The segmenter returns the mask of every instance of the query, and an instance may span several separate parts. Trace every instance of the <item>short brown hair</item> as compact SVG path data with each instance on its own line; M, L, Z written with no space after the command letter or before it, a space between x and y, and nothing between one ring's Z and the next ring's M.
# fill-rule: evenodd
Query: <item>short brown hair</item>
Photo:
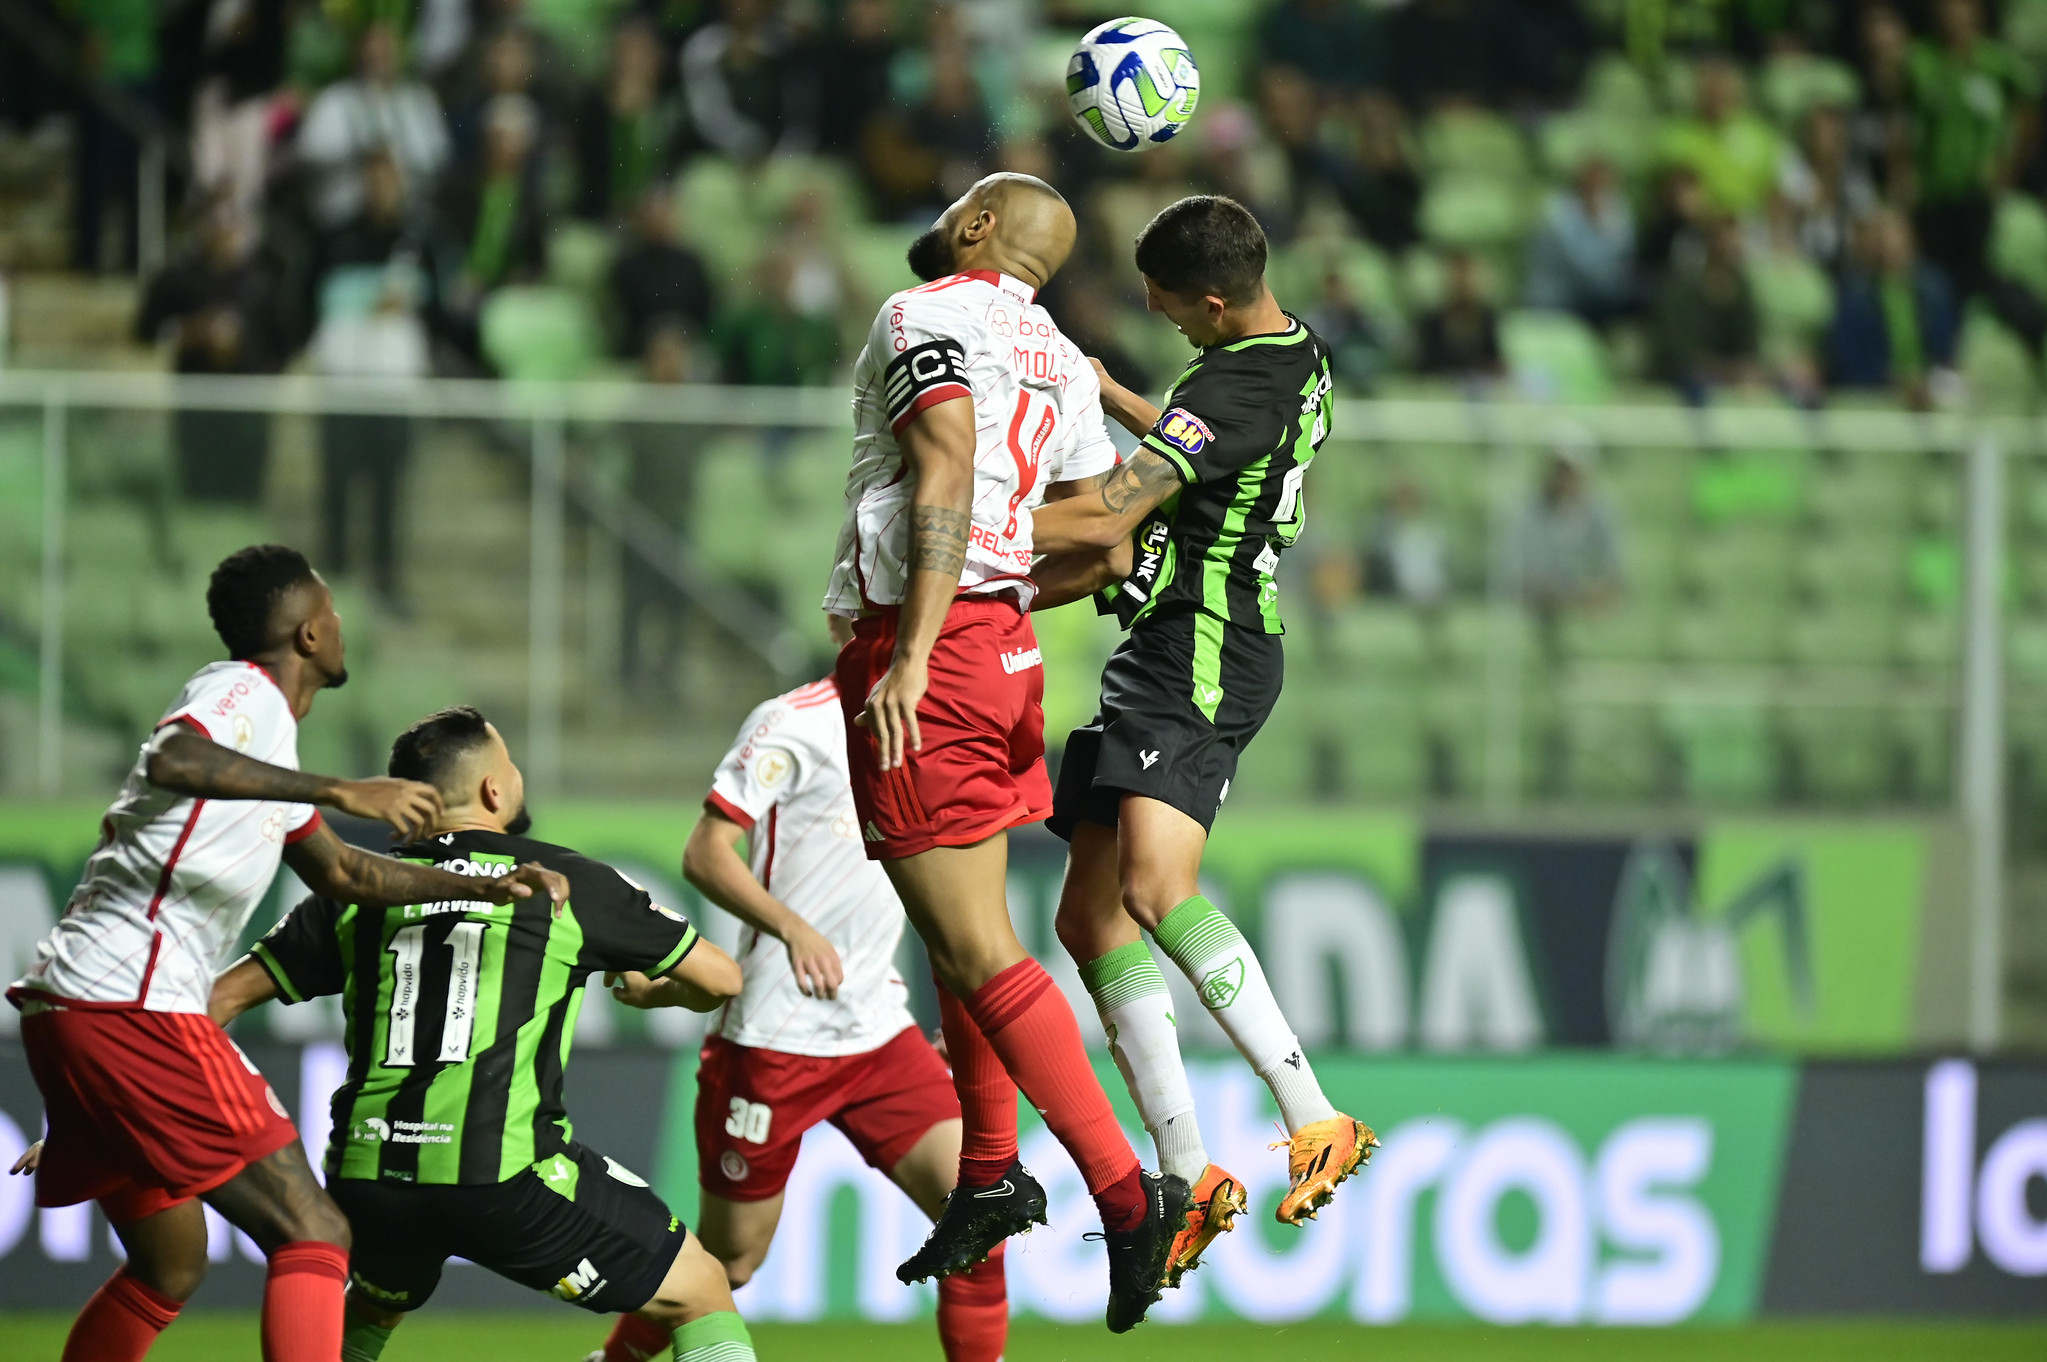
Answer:
M1192 296L1218 296L1231 307L1249 303L1259 295L1268 255L1267 237L1253 214L1239 202L1220 195L1197 195L1179 200L1161 211L1136 239L1135 260L1140 271L1168 292Z

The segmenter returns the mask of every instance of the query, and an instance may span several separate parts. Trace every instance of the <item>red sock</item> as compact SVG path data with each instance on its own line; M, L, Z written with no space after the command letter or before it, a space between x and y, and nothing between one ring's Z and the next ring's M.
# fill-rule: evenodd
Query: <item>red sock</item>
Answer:
M986 1187L995 1184L1018 1155L1016 1085L997 1054L975 1023L965 1006L941 984L938 988L941 1024L963 1117L959 1183L971 1187Z
M139 1362L182 1307L180 1303L160 1294L123 1267L98 1289L79 1314L68 1337L61 1362Z
M261 1320L262 1355L265 1362L334 1362L340 1356L349 1255L347 1249L321 1241L301 1241L283 1245L270 1254Z
M1006 1344L1009 1313L1004 1267L1005 1244L997 1244L988 1259L964 1272L941 1279L938 1286L937 1322L946 1362L1000 1362Z
M1143 1197L1136 1180L1139 1161L1115 1119L1108 1100L1093 1073L1072 1010L1049 976L1035 960L1026 959L1000 972L964 1003L966 1008L1011 1076L1073 1158L1109 1229L1126 1230L1143 1214Z
M619 1316L601 1351L604 1362L647 1362L672 1352L672 1332L638 1315L624 1314Z

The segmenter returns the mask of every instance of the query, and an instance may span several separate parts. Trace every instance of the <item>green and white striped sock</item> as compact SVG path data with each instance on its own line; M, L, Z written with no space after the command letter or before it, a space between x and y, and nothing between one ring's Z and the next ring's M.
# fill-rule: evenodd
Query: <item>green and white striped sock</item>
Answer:
M1195 986L1203 1002L1257 1074L1270 1086L1289 1132L1338 1115L1315 1078L1297 1038L1281 1012L1257 958L1237 927L1204 896L1194 895L1172 909L1153 932L1158 944Z
M344 1329L340 1356L341 1362L378 1362L393 1333L393 1329L380 1327L358 1318L351 1313L344 1317Z
M1138 940L1079 966L1080 976L1096 1005L1116 1061L1157 1149L1162 1170L1197 1183L1209 1161L1195 1117L1193 1098L1177 1043L1176 1023L1166 982L1144 941Z
M673 1362L756 1362L756 1356L747 1327L736 1311L717 1311L687 1322L672 1332Z

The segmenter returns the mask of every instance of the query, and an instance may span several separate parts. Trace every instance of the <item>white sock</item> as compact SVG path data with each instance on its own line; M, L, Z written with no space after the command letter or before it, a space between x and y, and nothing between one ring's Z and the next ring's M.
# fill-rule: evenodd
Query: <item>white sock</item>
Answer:
M1115 1060L1156 1144L1161 1170L1197 1184L1209 1159L1199 1132L1191 1091L1179 1050L1171 1000L1164 978L1142 939L1078 966L1081 977L1097 1007Z
M1204 897L1197 895L1180 904L1161 921L1153 936L1195 986L1205 1005L1260 1078L1270 1086L1289 1134L1338 1114L1319 1085L1297 1039L1283 1015L1254 953L1236 926Z

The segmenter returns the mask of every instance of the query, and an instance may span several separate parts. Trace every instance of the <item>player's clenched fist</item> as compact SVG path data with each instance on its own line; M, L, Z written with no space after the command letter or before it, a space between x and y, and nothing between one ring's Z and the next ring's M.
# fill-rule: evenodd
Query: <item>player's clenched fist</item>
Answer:
M904 764L909 751L921 751L921 738L915 710L928 690L928 669L923 659L903 657L899 652L888 670L870 692L865 709L857 722L872 734L876 741L880 769L888 771Z
M412 841L436 823L443 811L442 797L433 786L422 782L390 778L371 778L337 783L333 805L344 813L385 823L392 828L402 842Z

